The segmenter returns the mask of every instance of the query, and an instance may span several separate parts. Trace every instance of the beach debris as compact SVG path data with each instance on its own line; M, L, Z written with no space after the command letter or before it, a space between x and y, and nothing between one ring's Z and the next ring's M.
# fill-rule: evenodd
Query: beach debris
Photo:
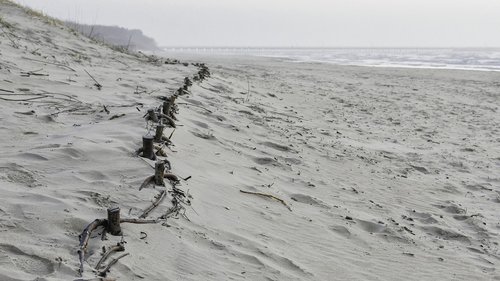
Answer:
M0 91L6 92L9 93L16 93L13 91L4 89L0 89Z
M80 241L79 248L77 252L79 256L80 265L79 270L80 275L83 273L84 269L84 259L85 253L87 248L91 233L99 227L104 225L107 221L104 219L96 219L88 225L85 228L80 236L79 235Z
M84 70L91 79L95 82L94 85L94 87L95 85L97 89L100 90L102 89L102 85L86 70L84 68Z
M43 70L44 69L40 69L38 70L23 72L21 72L21 76L23 77L38 76L49 76L49 74L42 73L38 73L38 72Z
M292 210L288 204L283 200L275 196L274 195L257 192L253 192L249 191L240 190L241 193L256 195L273 199L281 203L290 211L292 211Z
M25 59L41 63L45 64L49 64L57 66L64 68L65 68L71 71L75 72L77 71L66 64L61 63L57 62L51 62L35 59L30 58L26 57L23 57L23 59Z
M125 251L124 242L119 242L114 246L110 247L107 251L104 251L102 256L100 260L98 262L95 267L96 270L99 270L102 264L109 256L115 252L120 252Z
M104 104L103 106L103 111L107 113L109 116L110 112L106 106Z
M111 267L115 264L121 259L129 255L129 253L125 253L114 259L107 265L105 269L99 272L98 275L102 277L106 277L107 273L109 272Z
M127 114L121 113L123 114L117 114L110 117L109 120L113 120L119 118L120 118L126 115Z
M139 188L139 191L146 187L153 182L154 178L154 175L147 177L144 181Z
M155 195L155 199L151 205L143 212L139 218L146 218L150 212L154 210L163 200L166 196L167 192L166 190L162 190L156 197ZM143 239L142 237L141 239Z

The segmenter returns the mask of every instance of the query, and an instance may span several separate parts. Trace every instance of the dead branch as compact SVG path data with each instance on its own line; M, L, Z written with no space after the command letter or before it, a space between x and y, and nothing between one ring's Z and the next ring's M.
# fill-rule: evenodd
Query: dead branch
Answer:
M85 253L87 248L91 233L100 226L102 226L106 224L106 220L104 219L96 219L85 228L79 238L80 238L80 242L78 252L80 263L79 273L82 274L84 270L83 268L84 258Z
M125 253L115 259L112 260L105 269L100 272L99 273L98 275L102 277L106 277L107 274L112 266L118 262L121 259L129 255L129 253Z
M109 119L109 120L113 120L119 118L120 118L126 115L127 114L122 113L124 114L119 114L111 116Z
M2 89L0 89L0 91L6 92L9 93L14 93L14 91Z
M287 205L285 201L273 195L263 193L240 190L240 192L247 194L251 194L265 197L270 198L276 200L281 203L291 211L293 210Z
M175 131L175 128L169 136L168 138L170 141Z
M49 64L57 66L66 68L74 72L76 72L76 70L64 64L58 63L49 62L35 59L30 58L26 57L22 57L25 59L33 61L42 63Z
M141 224L155 224L159 222L159 220L147 220L141 219L125 218L127 219L122 219L121 218L120 223L124 223Z
M165 179L166 177L169 181L178 182L179 182L179 178L175 175L171 173L165 173L164 176Z
M101 90L102 89L102 85L86 70L84 68L84 70L87 74L95 83L94 85L96 86L98 90Z
M199 108L203 109L210 113L214 113L212 111L202 106L195 105L190 103L188 103L180 102L176 104L181 105L186 105Z
M107 251L103 253L103 255L95 267L96 270L100 270L98 269L102 266L101 265L112 253L117 252L125 251L124 243L122 242L118 242L117 245L110 247Z
M139 191L146 187L154 181L155 176L153 175L148 177L147 177L143 183L141 185L139 189Z
M166 195L167 194L166 190L162 190L156 197L155 201L151 204L151 206L147 208L139 218L142 218L140 219L146 218L149 213L153 210L162 202Z

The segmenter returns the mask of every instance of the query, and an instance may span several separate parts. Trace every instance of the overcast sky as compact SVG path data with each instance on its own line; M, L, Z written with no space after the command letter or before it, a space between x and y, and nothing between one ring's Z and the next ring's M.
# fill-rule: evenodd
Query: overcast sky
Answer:
M50 15L83 23L113 25L141 29L163 46L273 46L296 47L304 46L335 47L351 46L368 47L452 47L500 47L500 0L17 0L17 2L39 9Z

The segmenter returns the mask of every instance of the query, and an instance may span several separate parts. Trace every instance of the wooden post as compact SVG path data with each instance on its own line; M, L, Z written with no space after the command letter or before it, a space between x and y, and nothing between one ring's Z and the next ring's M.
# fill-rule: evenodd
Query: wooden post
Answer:
M164 103L163 114L167 115L165 116L170 116L172 108L173 108L175 101L175 100L177 97L177 95L172 95L168 100L166 106Z
M155 173L154 180L156 185L164 185L165 164L163 161L157 161L155 164Z
M167 115L167 114L169 110L169 99L167 99L167 100L163 102L163 114Z
M154 139L155 142L162 142L163 133L165 126L166 125L160 124L158 126L157 124L156 131Z
M122 233L120 225L120 209L119 207L115 207L113 208L109 208L107 211L108 216L107 225L107 232L113 235L118 236L116 235L121 235Z
M154 148L153 141L154 137L150 135L144 135L143 138L143 157L146 158L153 160L155 159L154 152Z
M148 115L150 120L156 123L159 121L158 117L154 109L148 109Z

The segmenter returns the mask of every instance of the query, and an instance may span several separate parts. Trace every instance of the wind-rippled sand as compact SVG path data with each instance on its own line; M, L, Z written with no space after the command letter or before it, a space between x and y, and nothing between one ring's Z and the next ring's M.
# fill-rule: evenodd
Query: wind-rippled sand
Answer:
M192 206L185 211L188 218L169 219L168 225L123 225L126 252L131 254L113 266L108 276L124 280L499 280L500 140L499 73L416 69L345 67L322 64L299 64L268 59L228 58L192 59L207 62L213 77L192 86L190 95L179 97L179 125L172 138L175 152L166 150L175 174L190 178L179 187L193 195ZM132 153L141 146L141 136L146 133L145 111L161 104L157 97L173 94L186 76L192 77L198 69L192 65L153 65L140 58L118 53L41 19L33 19L13 5L0 1L1 18L13 25L7 30L17 47L4 34L0 34L0 88L26 98L47 95L51 97L19 102L0 100L0 140L3 144L0 161L0 280L78 280L78 236L89 221L106 216L106 207L120 205L124 217L138 217L158 192L151 187L138 192L139 185L154 169ZM96 233L90 242L84 279L94 278L91 268L98 262L102 246L115 245L122 238L110 236L103 242ZM243 193L239 190L271 194L283 200L293 211L274 199ZM151 219L162 215L169 206L168 200L150 215ZM87 70L104 86L99 92L83 69ZM20 73L35 70L50 76L23 77Z

